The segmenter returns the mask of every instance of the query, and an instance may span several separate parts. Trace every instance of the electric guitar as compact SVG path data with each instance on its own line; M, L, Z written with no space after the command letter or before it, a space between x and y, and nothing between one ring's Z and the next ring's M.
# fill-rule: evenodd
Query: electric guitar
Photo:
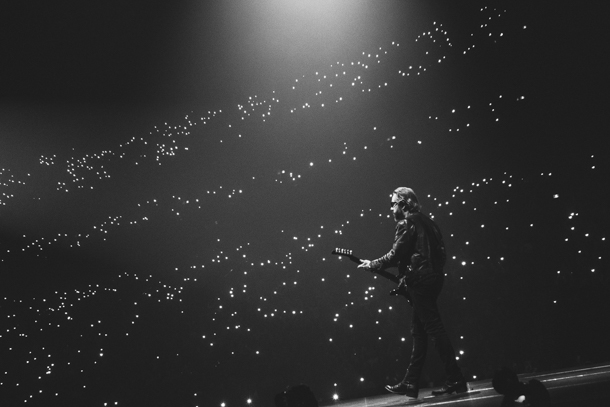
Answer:
M410 305L412 305L411 299L409 293L408 295L407 286L403 279L391 273L384 270L375 270L374 272L383 276L396 283L398 286L389 293L393 296L397 295L401 295L406 298ZM336 248L330 254L335 255L346 257L353 262L359 264L363 263L361 259L354 255L352 249Z

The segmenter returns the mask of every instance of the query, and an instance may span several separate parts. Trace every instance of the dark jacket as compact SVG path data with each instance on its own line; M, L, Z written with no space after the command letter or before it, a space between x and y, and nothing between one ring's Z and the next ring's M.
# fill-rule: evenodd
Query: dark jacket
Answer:
M427 216L419 212L407 214L407 218L397 223L393 247L387 254L371 262L371 270L379 272L391 267L398 267L399 277L406 277L406 284L411 286L431 280L442 277L442 270L446 260L446 256L444 244L440 230L436 224Z

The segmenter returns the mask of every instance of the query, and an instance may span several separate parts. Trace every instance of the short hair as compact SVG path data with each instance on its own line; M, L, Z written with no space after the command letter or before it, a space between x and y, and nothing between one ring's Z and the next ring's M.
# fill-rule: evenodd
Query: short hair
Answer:
M393 194L396 194L400 200L404 201L408 212L418 212L421 210L421 206L415 193L411 188L405 187L397 187L393 192Z

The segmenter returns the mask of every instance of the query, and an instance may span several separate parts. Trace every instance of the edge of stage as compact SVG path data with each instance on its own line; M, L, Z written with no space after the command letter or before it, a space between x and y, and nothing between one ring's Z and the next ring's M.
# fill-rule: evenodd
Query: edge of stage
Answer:
M569 369L518 375L520 382L527 382L532 379L537 379L545 386L550 395L552 406L610 406L610 365L608 363ZM408 401L404 395L387 394L371 397L344 401L340 400L323 406L344 407L382 407L405 406L441 406L445 407L454 406L464 407L471 406L480 407L489 406L500 407L504 398L492 388L491 379L469 382L469 392L464 394L433 397L431 395L432 388L420 389L418 400ZM519 402L515 402L516 407L523 404Z

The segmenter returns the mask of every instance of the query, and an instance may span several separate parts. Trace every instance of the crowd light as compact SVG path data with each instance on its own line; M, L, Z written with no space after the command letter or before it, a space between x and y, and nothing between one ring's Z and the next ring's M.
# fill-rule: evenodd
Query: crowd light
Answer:
M350 359L361 335L368 332L378 348L409 344L410 339L389 331L382 318L394 318L401 305L388 306L377 292L389 291L387 282L357 273L344 262L328 261L328 248L339 242L354 242L359 231L367 231L370 241L392 231L393 223L385 207L358 206L348 194L337 202L343 210L337 219L293 224L294 217L264 229L263 239L249 237L250 225L234 225L216 214L223 210L249 211L262 192L276 191L274 197L285 198L296 189L329 180L386 157L435 144L502 126L527 103L520 89L505 89L473 99L466 98L448 106L426 106L419 120L431 129L431 135L387 134L381 117L373 116L359 134L340 136L331 149L309 153L301 160L284 160L268 171L246 172L219 180L186 171L175 179L197 179L178 194L166 192L168 185L161 183L111 208L103 208L96 218L68 216L55 232L23 230L8 247L0 246L0 264L13 264L33 258L42 262L53 253L77 257L95 249L121 246L134 237L151 240L159 230L166 231L167 251L176 251L175 264L162 264L156 272L115 270L97 281L70 282L65 288L30 297L5 296L0 302L7 315L0 336L14 364L3 366L0 391L9 389L23 401L52 405L73 391L86 392L95 385L96 374L109 374L105 367L123 357L120 347L131 348L144 365L164 371L204 360L219 372L232 366L277 366L277 359L265 341L303 323L330 324L333 331L319 338L317 351ZM282 89L260 91L230 108L191 112L175 123L153 124L147 134L130 135L114 148L78 155L72 150L41 156L24 171L0 168L0 207L13 209L24 201L40 209L56 200L68 205L97 198L97 190L110 190L134 177L144 184L150 172L184 164L214 161L216 151L231 152L268 146L267 129L282 128L291 120L315 121L327 114L336 114L362 100L373 104L398 90L409 90L452 64L480 56L489 41L508 41L515 30L493 25L507 12L485 7L477 18L485 22L457 42L440 22L434 22L400 48L397 40L301 76ZM468 178L469 188L454 186L428 195L425 204L440 221L450 252L445 270L453 282L456 307L472 312L478 306L465 283L482 268L498 275L514 269L515 254L500 243L540 229L538 220L512 218L513 204L530 185L549 185L555 169L521 175L509 171ZM594 222L582 206L551 190L544 205L564 205L560 220L551 213L542 220L555 223L561 235L552 236L550 244L575 243L565 253L582 256L582 269L595 276L602 274L608 249L604 233L591 226ZM221 407L232 405L226 397L235 396L249 405L260 404L255 395L257 383L252 381L214 401ZM477 353L473 335L459 331L462 361ZM324 377L335 402L340 398L331 384L345 373L328 369ZM148 355L143 335L157 336L157 349ZM175 244L188 227L206 232ZM348 380L364 387L364 364ZM593 174L604 161L592 154L587 168ZM454 227L454 219L472 219L473 229ZM558 286L570 270L562 271L549 266ZM291 202L290 207L319 204L317 195L307 202ZM265 201L267 217L275 217L275 202ZM165 349L164 334L179 342ZM544 304L562 305L549 295ZM104 406L126 404L111 398ZM173 328L154 323L159 316ZM319 229L335 231L323 236Z

